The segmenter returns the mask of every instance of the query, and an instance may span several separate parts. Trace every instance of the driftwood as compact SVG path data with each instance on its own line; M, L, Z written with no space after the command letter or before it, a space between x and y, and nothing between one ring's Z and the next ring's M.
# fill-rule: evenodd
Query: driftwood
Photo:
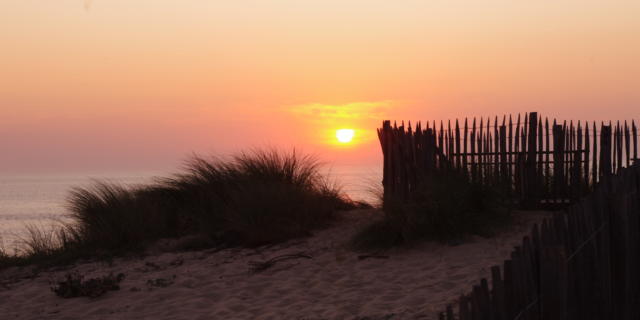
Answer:
M258 262L253 261L249 262L250 267L250 271L254 273L260 272L270 268L278 262L294 259L299 259L303 258L308 259L312 259L312 257L306 254L301 252L302 253L289 254L277 256L266 261Z
M373 259L388 259L389 257L389 256L382 254L385 252L381 251L377 251L372 253L360 255L358 256L358 260Z
M363 260L371 258L376 259L388 259L389 257L390 256L382 255L359 255L358 258L359 260Z

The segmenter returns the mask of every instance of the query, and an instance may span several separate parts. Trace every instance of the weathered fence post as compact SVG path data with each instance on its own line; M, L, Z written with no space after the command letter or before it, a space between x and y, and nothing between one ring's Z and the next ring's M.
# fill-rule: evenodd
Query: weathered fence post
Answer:
M492 276L491 305L491 312L493 320L506 320L505 293L505 288L504 283L501 277L500 268L497 266L493 266L491 269Z
M601 130L601 139L600 144L601 148L600 157L600 176L603 177L610 176L612 173L612 156L611 143L612 135L611 126L602 125Z
M525 204L527 207L531 207L537 204L539 193L538 187L537 166L537 137L538 129L537 131L538 121L537 112L530 112L528 119L529 120L528 127L527 148L526 169L525 173L526 177L526 193Z
M389 194L391 191L390 183L391 179L391 159L390 150L391 146L389 141L390 129L391 129L389 120L384 120L382 128L377 130L378 135L383 155L383 177L382 181L383 189L383 199L388 199Z
M565 250L562 246L551 246L541 248L540 273L540 289L541 319L550 320L560 319L564 320L566 316L567 306L567 266Z
M553 139L554 143L553 158L554 162L553 173L553 185L554 197L555 201L561 201L564 199L563 195L564 167L563 163L564 157L564 131L562 125L556 125L554 120L554 124L552 128L553 132Z
M508 172L507 153L507 136L506 125L501 125L499 131L500 143L499 147L500 157L500 173L501 179L500 183L505 185L504 186L507 191L510 186L509 185L510 173Z

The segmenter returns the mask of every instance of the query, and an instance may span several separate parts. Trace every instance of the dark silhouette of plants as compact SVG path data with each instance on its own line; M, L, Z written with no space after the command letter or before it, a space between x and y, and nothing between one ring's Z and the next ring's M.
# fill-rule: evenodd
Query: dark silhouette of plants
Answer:
M378 221L371 224L355 236L353 242L355 246L364 249L396 246L419 240L456 241L460 238L470 234L483 235L489 235L498 227L508 222L509 213L502 200L502 196L496 189L472 183L464 174L451 171L446 173L434 173L421 179L421 185L415 189L405 198L389 196L383 200L384 216Z
M120 288L119 283L124 279L125 275L121 273L117 275L111 274L102 277L85 280L83 276L78 272L72 273L67 273L63 281L59 281L50 289L58 296L64 298L87 297L92 298L96 298L103 295L109 291L119 290Z

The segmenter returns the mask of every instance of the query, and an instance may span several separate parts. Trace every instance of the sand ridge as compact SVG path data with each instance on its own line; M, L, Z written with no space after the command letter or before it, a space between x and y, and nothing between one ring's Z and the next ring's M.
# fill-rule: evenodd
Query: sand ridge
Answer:
M253 249L206 250L190 252L166 252L138 258L117 258L112 263L98 262L81 263L61 270L50 270L28 277L18 278L30 269L10 269L0 272L4 285L0 287L0 312L4 319L309 319L434 319L444 306L470 290L471 286L490 274L490 267L503 261L531 227L544 213L529 213L520 217L512 228L489 239L474 237L462 244L455 246L433 243L425 243L408 248L389 250L366 259L360 259L363 254L349 250L348 243L355 232L375 217L374 210L357 210L341 213L341 218L334 226L317 232L314 236L277 245ZM61 299L50 291L51 282L77 270L88 279L113 272L126 274L119 291L112 291L96 299L83 298ZM303 255L280 260L263 270L257 270L255 266L283 255Z

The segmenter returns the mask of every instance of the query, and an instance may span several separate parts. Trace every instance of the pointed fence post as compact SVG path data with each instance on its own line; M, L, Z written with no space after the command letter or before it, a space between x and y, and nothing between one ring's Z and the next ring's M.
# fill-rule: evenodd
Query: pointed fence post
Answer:
M526 207L533 207L538 203L539 199L537 168L537 136L538 116L537 112L530 112L528 119L529 120L528 127L527 147L526 170L526 187L527 189L525 203Z
M607 126L603 125L601 129L601 139L600 144L601 148L600 155L600 177L606 177L612 175L612 150L611 146L612 134L611 125Z
M540 287L541 292L540 296L541 312L541 319L550 320L562 320L566 319L567 307L567 266L565 250L562 246L552 246L543 248L542 247L540 263L540 278L541 282Z

